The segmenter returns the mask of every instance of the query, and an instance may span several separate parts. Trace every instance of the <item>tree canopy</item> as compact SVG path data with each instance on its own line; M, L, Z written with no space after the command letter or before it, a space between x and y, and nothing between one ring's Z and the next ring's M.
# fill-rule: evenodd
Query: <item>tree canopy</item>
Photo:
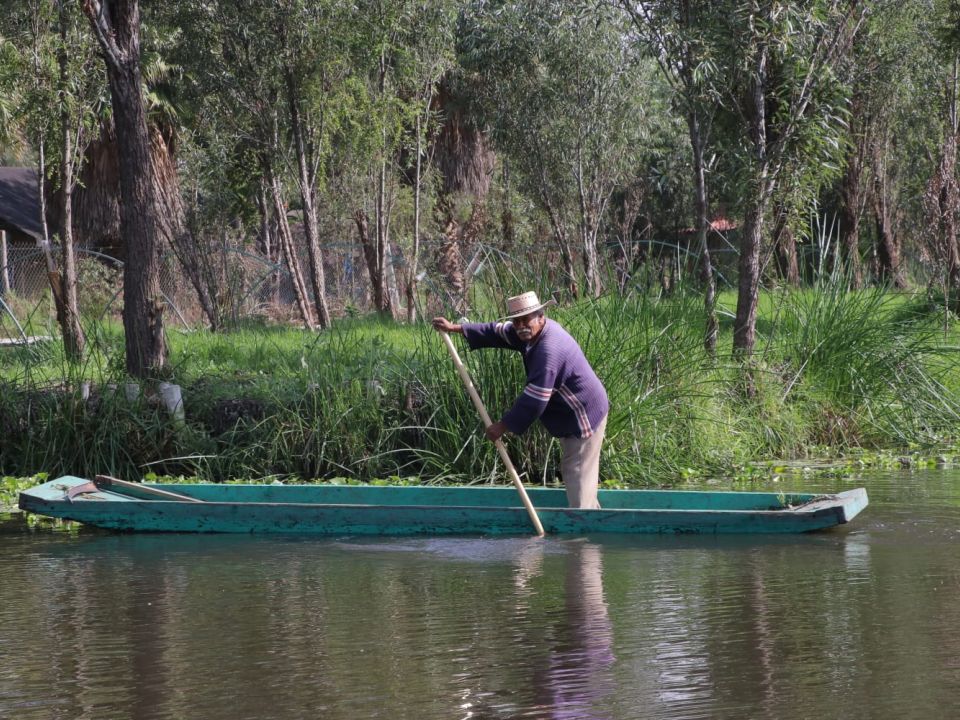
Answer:
M691 285L706 293L707 349L716 338L715 284L739 287L734 346L748 355L754 345L756 293L763 284L816 282L824 273L849 272L850 284L940 285L954 299L960 285L956 144L960 31L954 2L830 0L611 1L577 0L360 0L340 2L221 0L159 4L30 0L0 18L0 151L6 163L42 164L51 193L58 192L59 132L69 120L77 162L77 243L95 243L89 203L119 207L123 244L136 267L126 282L149 286L142 296L128 286L125 300L155 319L140 334L149 367L162 367L160 291L137 258L173 252L215 329L235 320L242 297L232 291L226 251L255 254L274 268L272 298L295 308L300 323L321 329L341 314L367 308L399 318L450 306L466 309L471 278L489 257L508 260L499 282L510 291L533 287L570 298ZM130 172L143 174L141 186L122 172L114 190L97 192L84 181L106 144L133 139L146 147ZM153 188L136 222L127 215L135 187ZM59 34L62 7L71 32Z

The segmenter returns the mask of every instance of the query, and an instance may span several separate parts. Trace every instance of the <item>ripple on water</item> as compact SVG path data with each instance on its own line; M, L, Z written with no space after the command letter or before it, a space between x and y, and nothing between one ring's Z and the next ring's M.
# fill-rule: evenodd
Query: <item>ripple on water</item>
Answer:
M26 720L56 718L398 718L772 718L840 717L855 718L942 717L960 695L960 561L955 544L960 528L960 476L917 473L864 478L872 503L850 527L823 534L782 537L397 538L299 538L103 535L4 535L0 545L0 716ZM841 481L818 481L817 493L851 486Z

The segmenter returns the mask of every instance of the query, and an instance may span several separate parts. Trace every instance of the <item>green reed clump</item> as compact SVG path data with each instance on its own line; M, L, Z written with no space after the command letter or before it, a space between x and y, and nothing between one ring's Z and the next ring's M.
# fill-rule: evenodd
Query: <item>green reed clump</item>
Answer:
M89 397L82 389L63 386L37 386L5 393L2 411L3 440L0 444L0 466L14 474L29 474L43 469L58 474L93 474L97 472L129 471L149 458L165 455L173 449L176 429L165 412L145 398L127 399L124 386L111 383L94 389Z
M410 449L425 468L440 477L476 482L489 479L493 473L500 472L492 446L483 438L481 420L468 395L440 336L427 326L418 333L416 351L407 364L406 406L409 410ZM471 352L461 337L454 336L454 342L492 418L497 418L510 407L525 383L520 354L490 350ZM508 445L519 473L531 482L542 481L542 474L549 472L551 445L536 433L516 438L508 438Z
M869 436L892 439L898 443L934 439L956 427L960 416L957 394L947 391L943 381L954 371L955 351L941 341L936 327L928 315L905 312L902 299L881 286L848 292L843 282L831 282L812 290L786 294L778 320L776 344L782 355L786 382L784 393L814 400L820 407L821 417L835 426L846 425L847 441L865 439Z
M503 482L503 471L441 339L425 322L410 327L369 317L344 321L321 333L251 324L223 334L170 332L171 357L165 378L182 386L186 420L178 421L158 402L156 382L142 382L128 394L118 329L107 324L94 329L91 351L80 366L64 362L58 342L0 356L0 473L23 476L37 473L90 475L103 472L134 478L148 473L195 476L210 480L280 476L304 479L346 477L367 481L392 477L417 477L422 481ZM800 456L827 445L837 448L932 443L956 433L960 382L954 341L945 342L937 319L879 288L850 293L839 284L766 296L757 351L747 363L722 351L730 346L730 322L724 325L716 358L703 351L703 304L698 294L679 292L669 298L640 292L585 301L548 311L576 337L607 388L612 406L602 460L602 477L620 484L673 483L690 476L729 475L759 459ZM461 337L453 338L494 420L512 404L526 382L520 354L493 350L469 352ZM523 436L506 438L510 454L526 482L553 483L559 476L559 445L536 426ZM720 311L730 318L730 300L721 297Z
M611 414L608 421L608 442L611 448L609 468L605 475L623 481L652 480L675 475L688 465L710 463L700 444L692 441L702 426L722 422L722 408L717 404L718 370L702 349L703 324L699 297L683 294L665 300L637 293L619 301L611 298L579 306L569 319L570 330L590 350L592 363L605 384L611 401Z

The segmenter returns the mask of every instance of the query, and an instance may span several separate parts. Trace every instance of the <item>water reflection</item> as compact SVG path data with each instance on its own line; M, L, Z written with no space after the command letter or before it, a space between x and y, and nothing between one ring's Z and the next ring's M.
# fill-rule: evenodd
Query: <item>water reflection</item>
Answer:
M331 539L99 535L87 536L6 535L0 538L0 719L43 720L71 718L337 720L404 717L420 720L544 718L759 719L952 717L960 692L960 474L941 481L881 485L869 509L848 531L789 537L677 537Z
M612 647L613 633L603 586L603 569L602 546L587 542L574 542L569 544L563 564L563 609L547 630L550 634L549 652L544 663L535 666L531 684L535 690L536 706L550 710L545 717L560 720L607 718L606 704L615 687L611 671L615 659Z

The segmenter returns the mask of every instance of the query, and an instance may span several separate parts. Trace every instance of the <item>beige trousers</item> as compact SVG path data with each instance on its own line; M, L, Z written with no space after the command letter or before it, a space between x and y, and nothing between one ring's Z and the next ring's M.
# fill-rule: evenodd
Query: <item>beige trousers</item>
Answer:
M597 497L599 480L599 470L600 452L604 437L607 419L605 417L589 438L559 438L562 450L561 472L566 491L569 508L600 509Z

